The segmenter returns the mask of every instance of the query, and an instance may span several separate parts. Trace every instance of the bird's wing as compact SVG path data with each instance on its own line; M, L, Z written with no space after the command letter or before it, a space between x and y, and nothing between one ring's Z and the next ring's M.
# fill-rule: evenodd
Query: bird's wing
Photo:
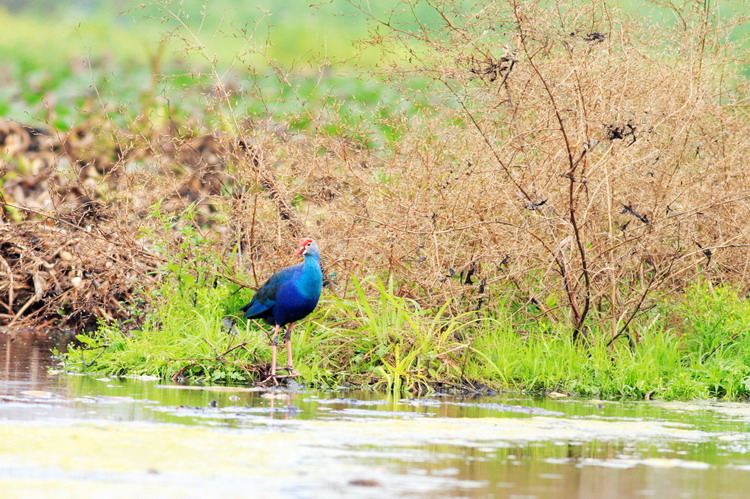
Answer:
M284 268L271 276L258 290L251 301L241 308L245 317L250 318L257 316L268 310L275 305L278 289L284 284L292 280L298 274L302 267L301 264Z

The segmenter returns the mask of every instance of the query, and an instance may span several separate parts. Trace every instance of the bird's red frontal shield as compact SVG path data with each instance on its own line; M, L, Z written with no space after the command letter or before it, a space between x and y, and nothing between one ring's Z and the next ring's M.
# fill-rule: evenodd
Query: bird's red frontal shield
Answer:
M314 241L310 238L302 238L300 242L297 250L295 254L295 256L301 256L309 243L310 243Z

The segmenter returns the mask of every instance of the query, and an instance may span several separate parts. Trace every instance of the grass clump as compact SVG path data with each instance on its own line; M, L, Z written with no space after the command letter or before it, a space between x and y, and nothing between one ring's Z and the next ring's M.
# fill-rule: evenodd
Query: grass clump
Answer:
M687 288L676 304L667 299L649 312L650 322L631 333L638 336L639 342L618 341L608 346L605 340L583 346L572 339L563 328L554 333L541 331L520 335L512 329L512 321L492 319L473 345L478 361L468 373L472 376L497 380L501 385L523 390L539 391L560 390L590 397L626 399L660 398L669 399L715 398L746 399L750 394L750 345L743 339L750 325L750 304L730 287L697 283ZM607 335L593 335L602 339Z
M267 327L240 317L240 308L250 297L236 284L218 279L203 281L181 275L171 275L150 297L156 307L140 327L128 330L124 323L103 325L95 332L77 337L81 344L72 347L62 356L67 368L98 373L151 375L167 378L183 378L215 383L235 383L255 381L264 378L271 357ZM356 295L348 299L325 297L314 314L294 329L293 344L297 367L307 384L329 386L343 383L387 388L392 391L428 391L434 382L455 383L460 380L459 363L470 344L458 339L462 331L471 325L457 317L446 317L447 304L435 312L424 310L414 301L396 296L392 281L386 284L379 280L363 283L353 280Z
M345 298L326 294L314 314L295 328L292 341L297 368L308 386L331 387L345 384L381 388L398 393L423 393L442 388L480 386L539 394L553 391L606 399L743 399L750 396L750 344L742 339L750 327L750 305L731 288L700 283L689 287L676 304L663 304L650 312L650 325L632 333L640 338L637 343L627 341L582 343L574 341L567 324L539 324L539 328L521 333L513 326L518 319L510 306L451 315L449 302L437 309L423 309L416 301L398 296L395 282L372 278L362 282L352 279L353 292ZM250 298L238 284L219 278L202 281L171 274L152 295L156 307L141 327L127 331L122 324L103 325L92 335L79 335L80 344L62 355L67 369L110 374L142 374L212 383L248 383L266 377L270 355L267 328L238 317L240 306Z

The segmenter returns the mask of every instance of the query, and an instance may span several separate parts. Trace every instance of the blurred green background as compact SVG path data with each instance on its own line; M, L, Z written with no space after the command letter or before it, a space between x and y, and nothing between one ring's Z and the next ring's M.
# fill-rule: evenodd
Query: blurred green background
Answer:
M45 122L63 131L77 125L94 105L108 112L115 121L131 122L140 114L159 115L159 109L143 110L161 102L170 112L190 116L205 108L210 89L216 80L208 61L213 61L223 82L239 95L262 95L262 99L238 99L236 111L251 116L270 116L287 122L292 128L305 128L311 119L308 105L322 104L335 110L336 119L327 124L335 134L342 126L352 128L374 114L381 117L395 109L419 109L419 99L407 102L392 90L369 77L367 69L381 60L383 54L355 43L368 33L368 18L357 5L383 18L397 5L401 6L400 22L409 22L412 14L404 9L404 0L287 0L258 0L239 2L233 0L117 2L98 0L59 1L51 0L2 0L0 10L0 117L25 122ZM644 0L612 0L629 13L656 24L680 22L673 11ZM440 27L443 20L425 1L414 1L413 11L426 26ZM723 16L750 15L750 2L739 0L705 0L717 2ZM750 26L746 23L734 30L733 37L750 49ZM690 0L687 9L699 9L704 2ZM187 93L187 89L203 88L203 97ZM464 7L469 10L478 0L465 0ZM386 127L382 131L387 135L394 131Z
M263 46L269 41L268 57L284 64L290 64L304 60L327 58L343 62L355 54L353 42L367 33L367 18L357 6L383 17L395 7L404 4L403 0L352 1L346 0L256 0L241 2L230 0L189 0L181 2L109 2L102 0L80 0L69 2L50 0L1 0L0 5L0 53L5 61L51 65L62 63L71 57L111 58L120 61L146 62L156 43L177 25L165 9L180 15L199 36L211 55L216 55L220 63L228 64L240 53L250 46ZM658 24L677 22L677 18L671 9L659 6L648 0L612 0L626 11ZM711 5L718 5L723 15L750 14L750 2L743 0L706 0ZM425 2L414 1L414 12L426 26L440 26L441 20L432 7ZM746 24L735 30L733 37L750 47L750 27ZM674 5L687 4L686 9L698 9L703 2L672 0ZM465 0L464 7L470 10L477 0ZM401 21L408 20L409 16L403 15Z

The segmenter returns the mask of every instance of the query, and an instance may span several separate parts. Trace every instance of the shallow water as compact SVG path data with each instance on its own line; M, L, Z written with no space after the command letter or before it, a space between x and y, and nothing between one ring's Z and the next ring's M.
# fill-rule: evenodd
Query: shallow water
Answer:
M48 351L62 340L33 333L0 334L0 489L3 497L129 497L138 492L161 497L242 497L421 496L577 498L582 497L747 498L750 482L750 403L614 402L565 399L537 399L507 394L478 398L437 396L419 399L398 399L371 392L349 391L332 392L271 390L242 387L180 386L152 379L93 377L49 372L56 367Z

